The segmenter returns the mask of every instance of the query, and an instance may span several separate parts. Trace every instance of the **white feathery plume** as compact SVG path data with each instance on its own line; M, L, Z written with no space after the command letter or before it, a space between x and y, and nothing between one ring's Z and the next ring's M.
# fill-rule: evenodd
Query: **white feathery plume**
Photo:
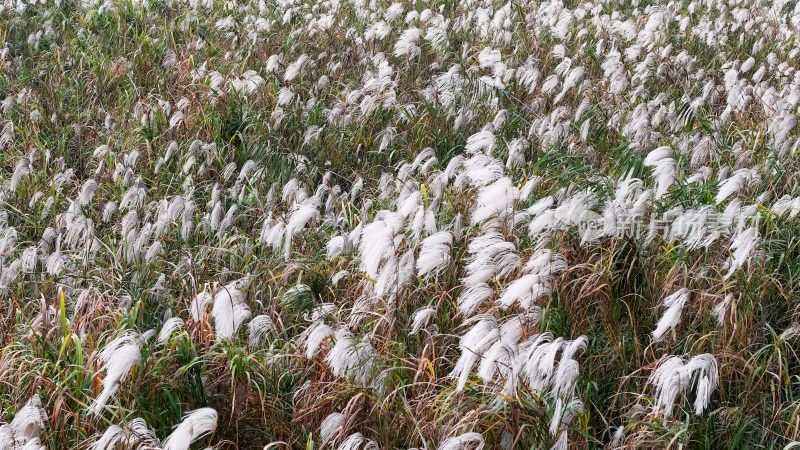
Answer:
M181 111L176 111L171 117L169 121L169 129L175 128L179 126L183 121L185 117L184 113Z
M60 237L58 232L52 227L48 227L43 231L42 236L39 242L39 246L44 254L49 254L52 249L58 250Z
M393 56L398 57L406 56L409 58L414 58L420 55L421 49L416 44L420 38L423 30L413 27L404 31L397 40L394 47Z
M465 287L488 281L490 278L503 279L522 264L517 252L516 246L511 242L506 241L501 233L492 231L471 239L468 246L469 259L466 268L467 277L461 280Z
M712 140L708 138L704 138L699 140L696 144L694 144L691 150L691 154L690 163L692 167L696 167L706 162L712 154L715 146Z
M583 402L575 396L570 401L566 402L560 398L556 400L555 410L551 420L550 429L552 435L558 437L551 450L561 449L565 450L569 449L567 440L568 434L568 430L561 425L570 423L575 416L585 412L585 408ZM577 362L569 358L570 363L574 363L575 370L577 373Z
M14 434L9 424L0 425L0 448L7 450L14 450L15 445L14 442Z
M731 304L734 297L734 293L730 293L725 296L721 302L714 306L713 311L717 319L719 325L723 324L726 316Z
M144 256L144 260L145 264L151 263L160 255L164 253L162 245L160 241L155 241L148 249Z
M509 308L515 303L519 303L522 308L526 310L530 309L534 301L542 297L552 294L552 286L548 277L535 274L526 274L506 285L500 296L496 302L503 309Z
M127 425L131 438L135 436L140 444L144 444L152 447L156 447L160 445L160 443L156 436L154 431L150 429L144 419L140 418L133 418Z
M25 445L16 447L20 450L48 450L45 446L41 444L41 441L39 437L35 437L27 442Z
M319 211L316 205L312 204L306 204L301 206L291 214L286 226L285 232L284 257L288 259L291 251L291 244L293 236L302 230L307 225L309 221L318 219L320 215Z
M201 408L192 411L183 416L183 420L163 443L163 450L188 450L191 444L205 436L214 432L217 428L218 414L213 408Z
M509 155L505 165L509 168L515 168L525 164L525 158L524 151L528 149L530 145L527 140L520 138L515 138L509 144ZM528 196L534 187L538 177L534 176L521 188L521 198L524 198Z
M350 275L350 272L346 270L341 270L333 275L331 278L331 283L333 286L337 286L339 282L340 281Z
M269 332L275 330L275 326L269 315L263 314L254 317L248 324L248 342L251 347L259 347L265 340Z
M713 169L709 167L700 167L697 171L688 177L686 181L687 184L694 183L704 184L710 177L713 173Z
M688 288L682 288L667 297L663 300L663 304L667 308L658 323L656 329L652 332L653 340L660 340L668 330L672 329L680 323L682 310L685 304L689 299L691 292Z
M442 173L445 179L448 181L458 174L465 162L465 159L463 155L460 154L453 157L449 162Z
M459 297L458 300L458 307L461 314L466 317L470 317L473 315L480 305L493 297L493 289L486 283L477 283L465 289Z
M262 229L260 236L260 242L267 245L277 252L282 248L285 241L285 222L281 219L270 219L272 218L266 220Z
M554 221L554 211L550 209L554 204L556 202L552 196L547 196L538 200L530 207L524 211L526 218L521 222L529 221L528 226L528 231L531 236L535 236L545 230L550 228Z
M31 168L30 163L26 160L21 160L16 163L11 179L10 177L9 188L12 192L16 190L23 177L27 176L31 172Z
M405 192L401 193L396 202L397 204L397 211L402 218L408 218L413 216L413 213L424 209L423 201L421 192L417 191Z
M326 317L333 315L337 309L336 305L333 303L322 303L317 306L313 308L310 312L305 312L303 316L305 320L313 322L317 322L322 320Z
M538 249L531 257L528 262L524 265L523 270L527 273L545 276L557 275L566 271L568 267L566 258L562 253L557 253L550 249Z
M0 426L0 448L6 448L10 450L26 448L30 443L31 447L37 449L42 448L39 439L42 432L45 428L48 420L47 414L42 405L41 400L38 394L34 394L23 407L18 410L10 424Z
M775 201L770 208L774 214L780 216L784 216L794 211L793 210L794 199L788 195L784 195L784 196Z
M481 434L474 432L468 432L460 435L448 438L438 446L437 450L465 450L469 449L476 450L482 450L485 444L484 438Z
M325 417L320 426L320 437L323 443L328 442L340 432L343 430L347 419L343 413L334 412Z
M435 316L437 311L436 308L429 306L418 309L412 316L412 328L409 334L411 335L415 334L420 330L425 327L427 327L430 322Z
M289 82L293 80L299 75L306 63L310 58L307 54L302 54L298 59L289 65L286 69L284 76L284 81Z
M491 345L488 350L481 355L482 358L478 370L478 376L483 380L488 382L495 378L495 374L499 374L500 379L506 381L504 394L513 394L513 388L517 383L513 380L517 375L514 371L518 357L518 343L524 336L529 334L532 327L539 323L542 317L542 310L535 306L527 312L509 317L500 325L499 332L500 338Z
M82 186L78 201L79 205L88 205L93 199L95 194L99 187L98 183L93 179L90 178L85 181Z
M703 354L692 358L686 366L686 369L698 373L696 393L696 398L694 404L696 415L702 414L707 408L710 402L711 396L718 385L718 371L717 362L714 356L710 354Z
M2 129L2 132L0 132L0 150L5 149L5 147L12 143L14 139L15 135L15 128L13 122L9 120L5 124ZM13 105L15 100L13 96L8 96L2 103L2 108L4 112L8 110Z
M557 74L553 73L547 77L542 85L541 91L549 95L554 94L558 86L559 80Z
M747 186L760 182L761 178L755 169L739 169L719 184L719 190L714 200L718 205L726 200L730 196L739 192Z
M30 198L28 204L29 209L33 209L40 200L44 197L44 193L41 191L36 191Z
M376 442L370 439L365 438L361 433L357 432L350 435L337 447L337 450L377 450L380 448Z
M317 352L322 342L328 338L334 336L334 331L326 324L320 320L316 320L301 334L300 339L302 345L305 349L305 355L307 359L311 359Z
M93 443L90 447L91 450L113 450L120 444L128 446L136 443L134 442L130 442L124 429L120 426L116 424L111 424L105 431L100 438Z
M123 210L129 210L138 209L144 206L146 191L143 180L140 176L134 185L129 188L123 196L119 204L119 208Z
M422 242L419 256L416 261L417 272L420 277L425 277L441 273L451 263L451 248L453 240L452 234L447 231L441 231L425 238Z
M509 177L504 177L480 189L476 203L476 207L471 214L471 224L476 225L497 214L502 218L508 212L512 210L514 203L519 197L519 189L514 186L512 181Z
M470 136L467 140L465 151L468 154L482 153L489 155L493 152L496 147L496 139L491 130L486 130L486 129Z
M273 54L268 57L265 70L270 73L274 72L279 66L283 62L284 54Z
M494 342L482 356L478 367L477 374L484 382L490 382L499 372L501 379L507 379L514 376L512 372L513 367L516 356L517 346L520 335L516 334L511 335L505 333L506 323L500 330L500 339Z
M731 176L720 183L718 192L715 198L715 203L718 205L732 195L737 193L745 187L749 180L751 174L749 169L739 169Z
M555 360L557 354L564 344L563 338L558 338L554 340L552 334L548 332L537 335L531 336L527 341L520 345L521 349L520 354L520 374L522 378L530 388L540 392L545 393L551 385L555 372Z
M381 140L379 146L379 152L382 152L388 148L394 141L397 136L397 132L395 127L390 126L385 129L381 134Z
M372 377L375 362L374 361L377 355L370 343L367 336L360 340L356 340L351 333L345 326L335 332L335 344L326 357L325 360L330 366L334 375L338 377L350 377L356 382L362 385L368 385Z
M800 332L800 325L796 322L794 322L780 334L778 338L779 341L784 342L792 339L797 336Z
M721 214L718 219L721 225L730 227L735 225L737 221L741 221L744 215L742 214L743 208L742 202L737 198L735 198L730 201Z
M677 181L678 168L676 162L672 157L672 151L670 147L664 146L651 151L644 160L645 165L653 168L653 174L656 181L655 198L658 199L664 196L667 192L670 186Z
M395 251L394 235L396 231L389 223L383 220L377 220L363 227L359 243L360 261L360 270L364 272L371 278L377 278L381 264L388 258L394 257Z
M127 448L152 448L159 447L160 444L154 433L142 418L134 418L127 424L118 425L114 424L110 425L101 436L90 446L90 450L112 450L120 447Z
M494 118L492 121L492 125L493 129L498 129L502 128L504 124L508 121L509 117L509 113L506 109L502 109L496 113Z
M132 368L141 364L142 360L141 349L142 340L131 332L125 332L117 338L108 343L97 357L104 364L101 370L106 372L103 381L103 388L101 392L89 407L89 414L99 414L103 409L108 401L119 389L121 385L127 378Z
M661 362L648 379L648 384L655 386L656 390L654 409L654 413L661 414L667 419L671 416L673 408L680 393L686 391L691 387L693 379L697 380L696 386L695 414L702 414L709 404L711 395L718 384L718 372L717 361L713 355L707 353L692 357L687 363L682 357L672 356Z
M64 268L70 260L69 256L57 250L53 253L49 255L45 264L46 268L48 274L52 276L60 276Z
M597 204L597 199L595 195L588 191L581 191L569 197L560 204L554 211L553 222L552 226L557 229L563 229L580 224L586 218L587 214L593 214L592 209Z
M568 90L578 85L578 84L583 78L584 68L579 66L571 69L564 81L562 85L562 89L560 93L556 96L553 102L557 104L563 99L566 94Z
M125 215L120 222L121 230L120 236L127 237L131 230L137 229L139 222L139 218L138 214L134 209Z
M158 335L157 342L161 344L166 343L169 339L172 334L179 331L183 329L184 320L178 317L174 317L165 321Z
M21 269L23 273L32 273L36 268L38 261L38 248L32 245L24 250L22 255L20 259L21 261Z
M725 280L729 279L732 275L748 261L751 254L756 247L760 244L761 238L757 228L751 227L738 233L732 238L730 246L731 255L726 262L725 266L729 270L723 278Z
M331 238L326 245L326 256L328 260L333 260L343 252L345 248L346 242L345 236L338 235Z
M383 263L375 281L374 287L374 291L377 296L396 293L402 283L400 281L400 277L405 275L401 273L400 264L400 260L392 254L391 257L386 258ZM413 276L414 267L413 266L413 261L411 261L411 275ZM412 257L414 256L409 253Z
M240 79L231 80L231 85L233 89L245 96L249 96L256 92L258 89L265 81L258 73L252 70L249 70L244 73Z
M500 51L491 47L487 47L482 49L478 56L478 63L481 68L491 68L497 63L502 61L502 55Z
M549 450L568 450L568 434L566 430L562 430L554 444Z
M17 278L19 274L22 261L18 259L13 262L7 267L3 268L0 274L0 292L6 291Z
M251 316L250 308L244 301L245 297L244 292L236 287L234 282L220 288L215 296L212 310L212 314L215 320L215 328L217 339L230 339L234 337L237 331L243 322Z
M477 153L464 160L457 160L457 164L454 164L452 160L444 172L448 173L452 163L454 172L459 166L463 169L458 173L454 183L456 187L461 187L467 185L480 188L488 184L505 176L505 169L501 161L483 153Z
M197 294L192 300L190 306L190 314L194 322L198 322L202 320L208 309L208 307L212 304L214 300L212 295L204 290Z
M464 389L470 373L475 364L483 353L496 341L500 338L500 335L496 319L490 315L482 314L473 317L465 321L464 325L475 323L469 331L460 337L459 347L461 351L461 355L449 377L458 379L456 390L460 392Z
M579 367L577 362L574 358L575 354L579 352L585 351L588 345L588 338L585 336L581 336L573 341L565 341L559 363L557 366L551 390L551 397L558 399L570 399L573 395L577 378L579 374ZM550 430L555 434L554 428Z

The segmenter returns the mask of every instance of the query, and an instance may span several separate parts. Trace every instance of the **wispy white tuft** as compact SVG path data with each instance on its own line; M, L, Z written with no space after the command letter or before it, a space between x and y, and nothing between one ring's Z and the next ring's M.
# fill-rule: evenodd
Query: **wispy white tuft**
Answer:
M501 220L504 216L512 211L514 203L519 197L519 190L513 184L512 180L508 177L504 177L484 187L479 191L476 206L471 215L471 223L474 225L478 224L491 217L498 214Z
M159 343L163 343L167 342L172 334L181 330L182 330L184 322L181 318L177 317L173 317L164 322L158 336L157 341Z
M142 360L141 349L141 339L129 331L108 343L97 357L103 364L101 370L105 372L103 379L103 388L101 392L89 407L89 414L99 414L103 409L110 398L120 389L121 385L127 378L132 368L141 364Z
M728 280L740 268L748 261L750 256L753 251L761 242L761 238L757 228L752 227L737 233L732 239L729 247L731 254L724 266L729 269L723 279Z
M208 307L213 303L214 299L212 295L204 290L196 295L192 300L190 306L190 314L194 322L198 322L202 320L204 316L208 311Z
M480 152L487 154L487 155L492 153L496 147L496 139L491 130L483 130L470 136L467 140L465 151L469 154L474 154Z
M482 450L485 444L484 438L481 434L474 432L470 432L448 438L438 446L437 450L465 450L469 449L476 450Z
M708 406L712 394L718 383L718 370L716 358L710 354L706 353L693 357L687 363L682 357L672 356L662 361L648 379L648 384L655 386L656 390L654 412L667 418L671 416L678 397L683 392L687 392L691 386L695 385L696 398L694 404L696 414L702 414Z
M181 422L163 443L163 450L188 450L191 444L205 436L212 433L216 430L218 418L217 412L212 408L201 408L192 411L186 414Z
M655 198L658 199L664 196L667 192L670 186L677 181L678 170L676 161L672 158L672 152L670 148L666 147L660 147L650 152L644 160L644 164L653 168L653 175L656 181Z
M352 333L344 326L335 332L335 339L336 343L326 357L325 360L330 366L334 375L341 377L347 377L351 378L356 382L362 385L368 385L372 379L374 371L374 366L377 355L370 343L367 336L359 340L353 337Z
M254 317L248 324L248 342L251 347L257 347L263 344L267 337L268 333L275 330L275 326L269 315L264 314Z
M656 328L652 333L654 340L658 340L662 338L666 332L672 329L680 323L682 310L685 304L689 299L691 292L688 288L682 288L664 299L663 303L666 309L658 323Z
M482 304L492 298L494 293L491 287L486 283L478 283L464 290L458 299L458 306L460 313L466 317L471 317L480 306Z
M420 330L428 325L435 316L437 311L436 312L436 308L428 306L419 309L413 314L412 319L412 328L409 334L416 334Z
M217 339L230 339L234 337L237 331L243 322L251 316L250 308L244 301L244 292L236 287L232 284L220 287L214 298L212 313L215 321L215 328Z
M716 305L714 307L713 311L717 319L719 325L723 324L726 316L734 297L734 293L729 293Z
M424 277L441 273L451 263L451 248L453 240L452 234L447 231L441 231L426 238L422 241L421 250L419 256L416 261L416 267L419 276Z
M328 442L340 432L344 429L345 422L346 418L344 414L337 412L333 412L326 417L322 422L320 426L320 437L323 442Z

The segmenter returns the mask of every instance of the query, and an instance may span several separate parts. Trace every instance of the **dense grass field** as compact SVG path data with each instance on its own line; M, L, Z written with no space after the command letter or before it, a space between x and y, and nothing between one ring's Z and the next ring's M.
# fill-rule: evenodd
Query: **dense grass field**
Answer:
M779 0L546 0L423 0L399 3L359 0L0 0L0 449L10 449L509 449L690 448L787 449L800 446L800 142L797 113L800 100L800 2Z

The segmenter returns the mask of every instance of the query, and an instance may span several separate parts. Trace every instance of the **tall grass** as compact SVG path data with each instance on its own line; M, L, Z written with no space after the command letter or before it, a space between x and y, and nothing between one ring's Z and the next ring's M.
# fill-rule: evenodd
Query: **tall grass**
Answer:
M122 0L7 1L0 10L0 448L485 448L793 448L800 439L800 361L797 354L800 191L797 186L798 14L794 2L745 0L741 2L420 1L416 2Z

